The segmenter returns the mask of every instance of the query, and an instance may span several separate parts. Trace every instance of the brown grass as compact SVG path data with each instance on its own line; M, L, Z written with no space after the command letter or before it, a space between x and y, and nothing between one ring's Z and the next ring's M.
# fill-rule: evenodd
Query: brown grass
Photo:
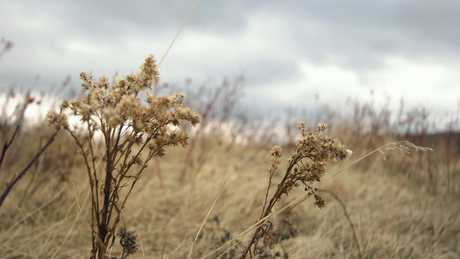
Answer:
M187 150L173 148L168 150L168 155L160 160L165 185L161 187L153 165L147 167L142 180L132 194L121 224L138 232L143 246L135 257L160 258L163 252L165 259L177 249L172 258L183 258L188 255L193 241L223 182L227 183L194 245L192 258L200 258L210 253L213 259L218 254L224 258L236 258L250 240L243 240L226 254L213 252L215 248L226 243L250 227L259 216L269 177L265 169L270 163L268 149L252 146L234 146L228 150L225 143L210 139L206 146L197 145L195 153L205 147L208 155L202 166L190 169L187 180L183 185L176 181L182 169ZM447 193L446 186L438 182L438 194L430 192L427 175L422 173L409 175L394 169L411 161L417 157L418 152L404 158L387 152L387 163L383 160L382 155L376 154L324 183L320 189L330 190L342 200L355 227L356 235L365 258L457 258L459 253L460 218L457 211L459 204L458 184ZM82 258L89 256L91 239L89 224L91 216L89 191L81 159L70 154L56 160L60 146L72 146L71 139L61 136L45 154L43 160L38 163L36 173L27 175L13 191L0 210L0 241L2 245L0 257ZM272 219L273 226L272 235L278 238L270 249L270 240L259 241L260 252L259 257L275 258L276 254L293 258L355 258L359 253L348 222L338 201L324 193L328 205L321 210L313 208L314 200L308 199L293 208L282 212ZM294 189L287 198L273 208L278 211L290 202L304 194L303 190ZM8 159L1 175L6 177L15 171L15 160ZM326 177L346 166L348 162L330 167ZM113 257L123 252L119 245L114 245L110 253ZM436 153L426 153L433 162L443 158ZM433 164L433 172L441 174L444 166ZM274 182L283 178L279 173L274 172ZM17 140L19 145L29 135L25 134ZM355 155L361 153L359 147L353 148ZM280 168L286 167L286 160L281 160ZM60 177L62 171L68 174L66 178ZM455 172L456 164L451 164L450 168ZM383 142L391 141L390 137L386 137ZM55 168L56 164L66 168ZM40 181L44 176L47 181Z

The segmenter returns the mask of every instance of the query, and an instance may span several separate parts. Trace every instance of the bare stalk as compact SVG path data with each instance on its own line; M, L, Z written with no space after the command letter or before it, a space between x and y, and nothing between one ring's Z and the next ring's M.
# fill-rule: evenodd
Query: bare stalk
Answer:
M11 190L14 186L26 173L29 170L39 157L48 147L54 140L59 131L59 130L53 133L53 134L43 148L41 148L34 158L30 161L28 165L18 174L14 176L13 177L10 182L9 181L6 185L6 189L5 190L0 197L0 207ZM9 144L11 144L13 139L12 139ZM4 152L7 152L6 151L4 147ZM3 159L3 153L2 155L2 161ZM19 129L19 126L16 128ZM16 131L13 137L14 138Z
M5 143L3 148L2 153L0 160L0 170L2 165L8 149L12 144L16 136L19 131L20 125L17 125L17 126L9 142L7 140Z
M326 190L321 190L321 192L324 192L329 194L332 196L338 201L342 208L344 212L344 214L347 219L349 223L353 234L353 238L357 246L358 251L359 255L359 258L363 259L364 258L361 251L361 248L356 235L355 229L350 217L349 216L345 205L342 201L337 195L330 191Z

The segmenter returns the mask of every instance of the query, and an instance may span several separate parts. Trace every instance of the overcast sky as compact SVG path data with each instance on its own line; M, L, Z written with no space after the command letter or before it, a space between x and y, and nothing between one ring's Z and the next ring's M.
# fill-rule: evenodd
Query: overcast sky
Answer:
M338 106L344 105L347 97L358 97L364 100L369 99L369 91L374 90L376 96L390 95L396 107L403 96L408 106L424 106L431 110L443 113L455 112L460 95L460 0L384 0L246 1L200 0L187 24L160 68L162 82L182 83L189 76L197 84L211 77L217 83L224 77L245 74L245 102L254 102L262 109L292 106L309 108L318 93L321 102ZM70 75L74 86L79 86L79 72L88 70L98 77L105 74L111 77L116 71L123 75L137 71L145 56L152 54L160 60L192 7L195 0L168 0L162 1L78 0L73 1L1 0L0 5L0 36L15 43L14 48L4 55L0 63L0 87L8 87L13 83L25 87L31 86L36 75L40 74L40 81L35 87L46 89L53 83L58 84Z

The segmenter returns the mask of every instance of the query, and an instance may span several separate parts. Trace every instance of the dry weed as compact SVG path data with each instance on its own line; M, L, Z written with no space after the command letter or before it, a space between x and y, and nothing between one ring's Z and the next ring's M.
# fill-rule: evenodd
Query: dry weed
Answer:
M326 203L322 195L317 193L318 189L311 186L315 182L320 182L326 171L326 165L328 161L336 162L347 158L349 153L345 146L341 144L338 140L330 136L325 135L326 126L323 124L319 124L317 130L313 132L308 132L304 123L300 123L298 127L302 136L296 145L294 152L288 160L288 165L284 175L271 199L268 202L268 197L274 174L281 162L282 150L280 146L275 146L271 152L271 164L268 169L269 173L269 183L266 192L261 214L257 223L257 228L250 241L244 250L240 258L243 259L251 252L251 248L256 255L258 240L268 235L273 243L274 239L270 233L273 224L266 218L271 214L276 203L281 200L283 196L287 196L294 188L302 183L309 196L315 197L315 205L319 208L325 207Z
M156 63L151 54L141 67L141 71L137 74L128 75L124 79L118 78L112 87L105 76L96 81L86 73L81 73L83 95L81 99L69 101L64 100L61 105L61 109L65 111L70 110L70 116L79 118L83 129L76 125L71 126L65 113L49 112L47 116L48 123L54 126L56 130L64 129L71 135L78 147L85 164L91 190L92 224L92 243L91 258L105 258L107 251L113 244L116 238L116 228L119 222L126 203L136 183L141 177L149 161L156 156L164 157L166 147L180 145L184 147L189 143L187 134L177 129L183 121L189 121L193 126L200 122L198 115L190 109L183 106L185 94L175 94L171 96L155 96L147 91L158 78L159 74ZM126 233L120 232L123 249L122 258L136 251L135 240L133 236L125 240ZM102 134L102 146L97 143L96 134ZM147 92L146 104L141 99L143 92ZM127 192L123 192L124 188L128 188Z

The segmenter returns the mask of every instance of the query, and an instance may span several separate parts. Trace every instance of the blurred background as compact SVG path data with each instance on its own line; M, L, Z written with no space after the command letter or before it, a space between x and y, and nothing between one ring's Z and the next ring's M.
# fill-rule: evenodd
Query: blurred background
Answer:
M187 24L160 68L162 83L181 85L192 80L195 88L203 84L217 85L225 78L245 78L240 82L244 87L244 95L241 100L248 114L274 117L284 115L290 110L305 110L309 113L317 113L321 106L326 104L337 113L353 110L349 100L371 101L394 112L399 111L403 99L405 110L424 106L439 130L458 117L460 90L460 3L454 0L430 1L276 1L203 1L198 3ZM58 1L6 0L0 2L0 36L14 43L14 50L3 56L0 65L0 88L33 89L37 94L57 87L64 81L77 92L79 88L79 73L85 71L97 76L106 75L110 78L117 74L124 75L136 71L143 58L152 53L160 61L195 1Z

